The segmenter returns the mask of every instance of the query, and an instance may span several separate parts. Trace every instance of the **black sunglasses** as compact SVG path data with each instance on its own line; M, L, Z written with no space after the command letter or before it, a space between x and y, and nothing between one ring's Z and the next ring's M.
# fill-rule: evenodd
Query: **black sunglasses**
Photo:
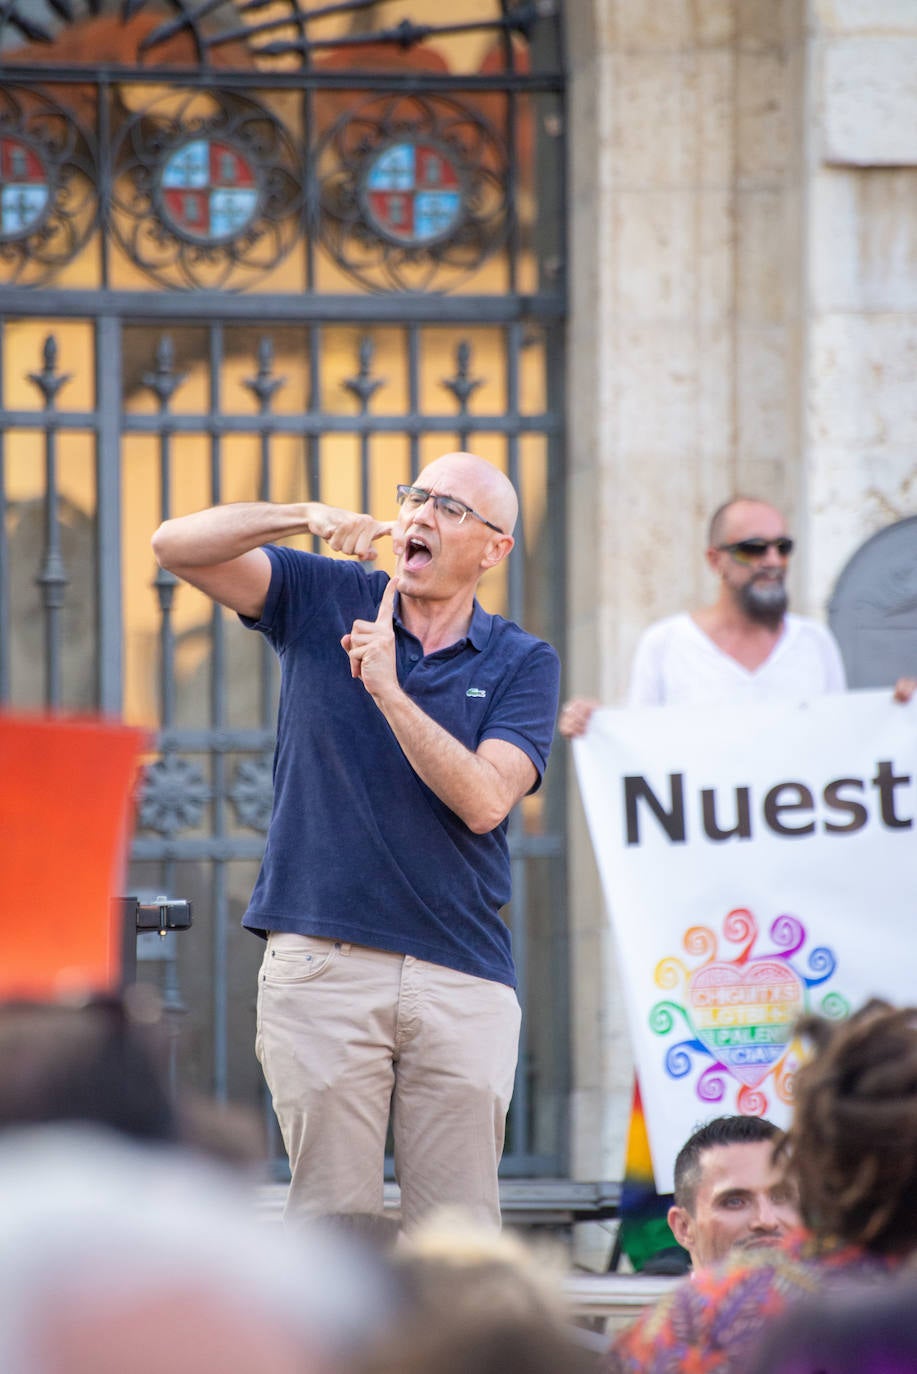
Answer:
M752 538L718 546L719 551L728 552L737 562L750 563L764 557L770 548L774 548L780 557L786 558L792 553L794 546L793 538L786 536L770 539Z

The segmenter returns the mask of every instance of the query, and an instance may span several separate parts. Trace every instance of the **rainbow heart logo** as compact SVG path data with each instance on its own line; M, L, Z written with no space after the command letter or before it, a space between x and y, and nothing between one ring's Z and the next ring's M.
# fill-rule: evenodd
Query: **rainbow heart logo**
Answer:
M717 961L704 965L691 976L688 985L688 999L692 1009L692 1019L698 1038L717 1061L724 1065L735 1078L750 1087L759 1085L781 1060L790 1044L794 1024L804 1009L804 985L792 967L780 957L763 957L743 963Z

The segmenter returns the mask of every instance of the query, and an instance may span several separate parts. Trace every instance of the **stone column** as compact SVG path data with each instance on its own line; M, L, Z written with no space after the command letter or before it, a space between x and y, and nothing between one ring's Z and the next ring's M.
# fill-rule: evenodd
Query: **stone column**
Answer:
M841 568L864 540L882 528L917 511L917 4L912 0L809 0L811 42L809 56L808 216L806 246L808 328L806 390L807 541L811 549L808 589L811 606L820 612L829 597Z
M801 402L798 355L800 159L794 134L800 113L802 10L790 0L577 0L566 7L569 44L569 252L571 297L568 392L569 627L566 666L566 692L621 703L637 636L651 620L706 601L712 591L702 558L711 510L738 489L794 506ZM630 1047L611 937L571 769L569 875L574 1078L571 1121L571 1171L578 1178L621 1178L633 1080Z

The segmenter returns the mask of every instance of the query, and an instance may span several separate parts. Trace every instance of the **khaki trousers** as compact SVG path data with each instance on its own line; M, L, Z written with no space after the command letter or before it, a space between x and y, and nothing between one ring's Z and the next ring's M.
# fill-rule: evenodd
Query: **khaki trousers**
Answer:
M516 993L507 986L410 957L316 937L271 932L259 974L256 1050L270 1090L292 1172L286 1215L382 1212L385 1143L391 1109L396 1176L401 1187L403 1228L408 1229L433 1207L457 1204L484 1223L500 1224L497 1172L516 1064L521 1013Z

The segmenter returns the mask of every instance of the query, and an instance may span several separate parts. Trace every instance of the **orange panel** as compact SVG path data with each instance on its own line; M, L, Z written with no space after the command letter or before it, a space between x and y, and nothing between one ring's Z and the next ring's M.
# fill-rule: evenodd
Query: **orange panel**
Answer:
M132 788L145 735L139 730L99 720L68 720L0 715L0 998L22 997L38 999L109 992L118 987L121 971L121 922L111 900L120 893L132 810Z

